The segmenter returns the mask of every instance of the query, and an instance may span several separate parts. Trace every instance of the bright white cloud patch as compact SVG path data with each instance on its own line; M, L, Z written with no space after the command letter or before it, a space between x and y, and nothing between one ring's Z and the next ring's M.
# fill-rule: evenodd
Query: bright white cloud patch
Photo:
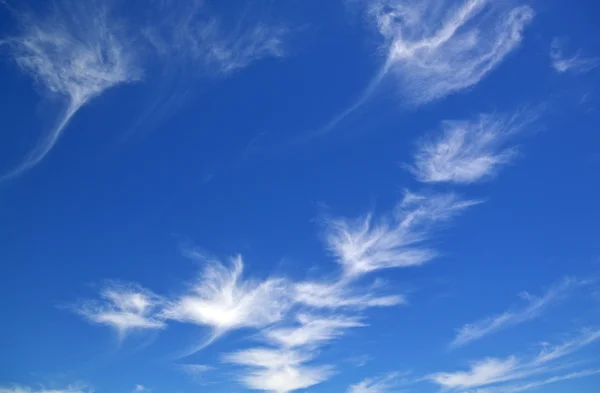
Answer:
M559 284L553 287L540 297L535 297L527 294L527 302L526 306L518 310L506 312L486 318L480 321L466 325L459 329L458 333L451 345L453 347L460 347L506 328L513 326L532 320L541 316L546 309L552 306L568 295L569 292L578 286L585 285L586 282L573 279L565 279Z
M322 382L332 374L331 368L326 366L313 367L303 365L312 359L312 355L289 349L282 349L254 348L227 355L225 361L235 364L245 366L250 369L241 377L241 382L250 389L269 391L279 393L284 393L300 389L304 389Z
M569 55L565 53L566 42L562 39L556 38L552 41L550 52L551 64L555 71L562 73L570 72L577 73L585 73L599 66L600 62L600 58L587 58L582 56L580 52Z
M149 291L133 284L126 285L115 283L103 289L100 295L102 300L96 301L89 301L76 308L76 312L82 315L91 322L108 326L114 329L118 332L120 337L124 337L126 333L133 330L154 329L164 328L166 326L164 322L155 315L162 302L161 298Z
M228 331L241 328L260 328L281 320L290 305L286 290L287 284L283 279L269 279L262 281L244 280L243 275L243 262L240 255L232 259L230 266L224 265L217 261L208 261L197 283L192 284L188 292L179 298L169 303L163 311L162 316L167 319L209 327L214 331L209 342Z
M346 329L357 327L365 326L358 318L345 317L341 316L327 317L323 317L306 314L300 314L296 316L298 326L294 327L282 327L276 328L266 331L265 336L269 341L286 348L295 348L315 345L332 340L342 335Z
M491 358L472 363L470 370L451 373L440 373L432 376L432 380L438 384L446 388L459 388L463 389L484 386L497 382L513 379L512 376L519 366L519 361L514 357L510 357L506 359L495 359Z
M480 202L472 200L463 200L454 194L446 194L427 196L407 193L398 205L395 214L391 217L387 217L375 222L371 214L359 220L349 220L343 219L331 220L326 234L326 238L329 249L333 252L347 277L354 277L378 270L391 268L417 266L425 263L436 257L436 252L423 244L431 235L436 226L458 214L467 208Z
M363 309L373 307L384 307L393 306L405 303L405 298L401 295L378 296L371 290L358 289L350 286L348 282L344 281L326 282L307 281L295 284L293 288L293 297L296 302L315 308L334 309L344 308Z
M375 0L371 2L370 13L389 48L385 67L386 73L392 73L399 78L401 88L406 99L416 104L425 103L451 94L476 84L503 61L507 55L517 48L523 39L523 31L535 14L529 6L520 6L510 9L506 3L483 0L466 0L457 4L442 0L410 1L390 0Z
M3 43L8 47L15 62L23 71L31 76L40 87L65 99L66 103L55 125L28 155L24 161L3 177L7 178L16 176L33 167L43 159L57 142L71 119L83 105L110 88L120 84L139 80L141 73L137 66L134 52L122 35L120 27L111 17L106 8L94 6L94 2L79 3L67 1L63 6L52 8L53 12L41 17L30 15L21 15L22 35L6 38Z
M516 123L514 119L493 115L482 115L471 121L447 121L442 124L443 132L438 136L424 140L420 144L415 157L414 165L409 168L419 181L427 183L447 182L463 184L473 183L489 178L495 174L501 166L510 162L516 152L514 147L506 147L506 140L520 129L522 125Z

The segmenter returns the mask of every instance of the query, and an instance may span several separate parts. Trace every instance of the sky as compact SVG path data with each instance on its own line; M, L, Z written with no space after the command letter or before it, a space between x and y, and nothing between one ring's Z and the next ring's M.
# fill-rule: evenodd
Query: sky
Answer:
M0 393L241 393L245 392L368 393L598 393L600 385L600 151L600 28L597 23L600 6L595 1L523 0L255 0L0 0Z

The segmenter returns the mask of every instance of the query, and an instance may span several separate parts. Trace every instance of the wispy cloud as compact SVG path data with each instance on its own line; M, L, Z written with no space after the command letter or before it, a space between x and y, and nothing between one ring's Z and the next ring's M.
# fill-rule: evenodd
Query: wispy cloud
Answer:
M39 142L22 163L0 178L5 179L17 176L39 163L50 151L57 142L72 118L82 106L111 87L139 80L142 74L137 64L135 52L128 41L124 38L118 22L112 19L109 12L105 7L95 6L95 2L78 3L74 2L64 2L61 7L55 7L43 16L28 14L17 14L23 31L20 35L4 39L16 64L34 79L40 87L63 98L65 102L62 112L53 128Z
M559 345L553 346L546 344L533 363L537 365L550 362L571 354L588 345L600 340L600 330L586 329L580 335Z
M265 336L268 341L286 348L308 347L321 344L332 340L343 335L345 331L350 328L366 326L357 317L331 316L324 317L307 314L298 314L296 318L298 326L292 327L279 327L265 331Z
M590 369L552 377L545 379L527 383L505 386L498 389L486 389L483 393L516 393L538 388L547 385L569 380L587 377L600 374L600 369Z
M348 388L347 393L390 393L396 391L395 389L399 375L398 373L391 373L386 375L374 378L368 378L356 384L352 385Z
M427 183L446 182L464 184L472 183L488 179L497 173L501 166L509 163L514 157L516 153L516 147L506 146L507 140L530 121L519 116L508 117L496 115L480 115L475 119L468 121L446 121L442 123L442 131L438 136L422 140L415 155L415 162L409 169L419 181Z
M537 297L526 294L527 303L523 308L512 311L507 311L461 327L451 345L454 348L463 346L489 335L515 325L530 321L539 317L550 307L554 305L569 294L570 291L582 285L585 285L586 281L567 278L547 291L543 296Z
M0 39L0 46L7 48L16 65L35 80L38 86L63 100L62 107L55 124L39 141L22 162L0 178L7 179L20 175L38 164L54 147L73 118L81 108L106 91L118 85L139 81L143 78L159 78L159 96L141 117L142 121L171 109L172 105L188 92L191 83L198 75L213 76L228 76L261 59L285 57L286 42L290 29L283 24L275 24L261 18L261 9L256 11L256 19L243 14L233 23L224 23L221 16L209 9L205 2L193 0L188 2L154 1L151 7L132 2L131 9L116 17L109 6L110 1L79 2L72 0L60 0L55 4L35 14L13 10L21 29L20 34ZM149 24L140 29L138 25L140 16ZM157 75L142 68L154 70L158 67L164 70Z
M188 374L195 376L200 376L214 369L213 367L207 365L199 364L182 364L178 366L182 369L182 370Z
M212 330L211 336L202 347L229 331L242 328L262 328L282 319L290 305L286 290L287 285L284 280L275 278L262 281L247 280L243 278L243 262L240 255L232 259L230 266L225 265L218 261L208 260L200 278L197 282L191 285L187 293L175 300L168 303L161 314L165 319L205 326ZM190 354L200 349L194 348Z
M371 225L371 217L356 223L345 220L329 220L325 239L342 267L339 278L327 280L298 282L293 285L290 295L295 305L301 306L292 324L284 322L263 331L261 335L272 347L268 348L258 347L237 352L226 357L228 362L244 366L249 369L241 381L247 388L278 392L286 392L309 387L324 381L334 373L335 369L328 365L310 365L323 345L343 336L350 329L364 326L363 318L355 313L366 308L392 306L402 303L405 299L399 295L383 296L376 294L375 288L361 288L355 282L358 276L385 268L402 267L422 264L433 257L434 251L424 248L423 243L437 226L477 202L463 200L452 194L425 196L406 193L393 216L382 219L380 223ZM364 389L384 385L374 382L370 385L364 385Z
M250 389L269 391L277 393L284 393L307 388L322 382L328 378L333 372L330 366L320 366L316 367L306 366L305 363L311 360L313 355L283 348L254 348L241 351L225 356L225 361L231 363L247 367L250 370L241 377L241 382Z
M344 279L337 281L307 281L296 283L293 288L293 297L296 302L310 307L328 309L350 308L355 309L362 309L374 307L385 307L398 305L406 302L404 296L400 295L394 295L380 296L373 292L375 291L362 288L351 287Z
M366 103L388 77L392 76L398 79L398 85L405 103L414 106L440 99L476 85L498 66L512 52L522 43L524 30L534 17L534 10L527 6L510 7L508 3L485 0L467 0L457 5L445 0L370 0L358 2L366 4L367 14L382 38L381 50L385 55L384 62L356 101L313 134L318 136L329 132L352 113Z
M94 301L88 301L76 307L75 311L86 318L91 322L108 326L116 330L120 338L123 338L128 332L136 330L153 329L161 329L167 326L163 320L157 317L156 313L163 300L160 297L145 289L135 284L130 284L112 283L102 290L100 296L102 300Z
M447 372L433 374L427 377L431 381L448 390L462 392L484 392L489 390L474 390L478 388L492 386L521 380L538 375L556 371L565 368L573 367L576 363L570 361L557 363L557 361L599 340L600 336L600 330L587 330L576 337L562 344L545 348L533 358L528 359L513 355L503 359L493 358L488 358L472 363L469 371ZM526 382L521 388L528 386L532 388L536 384L546 384L559 381L561 377L557 377L535 382ZM591 375L586 370L571 375ZM509 384L509 390L503 390L504 386L500 387L498 391L512 391Z
M600 58L583 57L579 51L568 56L565 52L566 40L557 38L554 38L552 42L550 51L551 65L557 72L562 73L570 72L577 73L585 73L599 66L600 64Z
M328 246L342 268L346 277L350 278L383 269L416 266L424 264L436 256L436 252L423 243L431 237L431 233L437 226L479 202L474 200L464 200L452 193L427 196L407 192L392 216L375 221L371 213L358 220L336 219L329 221L326 236Z
M416 104L425 103L448 95L475 85L500 64L522 41L524 29L534 16L533 10L527 6L520 6L507 10L503 4L484 0L468 0L457 6L450 6L439 0L417 1L375 0L372 4L370 12L387 44L388 50L387 60L384 68L399 78L405 98Z
M211 74L228 75L247 66L256 61L270 57L281 58L286 54L285 40L289 33L289 28L281 24L275 25L258 18L253 18L247 15L231 26L226 25L223 19L210 10L207 3L194 0L186 3L164 2L156 3L156 8L163 15L152 20L158 19L158 23L154 23L144 29L144 36L156 51L169 62L178 61L184 66L194 64L197 71Z
M310 365L323 345L343 336L347 329L365 326L359 317L338 314L330 315L310 314L301 312L296 315L294 324L287 323L273 328L264 330L261 335L263 340L270 344L269 348L263 347L251 348L236 352L225 356L224 361L246 367L241 381L247 388L282 393L303 389L321 383L330 377L336 370L330 365Z
M69 386L65 388L60 389L56 388L47 388L41 387L33 388L28 386L18 385L12 385L10 386L0 387L0 393L90 393L91 389L85 387L79 386Z

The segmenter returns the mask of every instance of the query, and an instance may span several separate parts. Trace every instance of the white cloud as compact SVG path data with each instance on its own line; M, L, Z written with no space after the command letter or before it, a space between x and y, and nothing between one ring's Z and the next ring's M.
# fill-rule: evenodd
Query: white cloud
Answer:
M504 386L500 389L496 390L488 390L487 393L516 393L537 388L543 386L569 380L581 378L590 376L600 374L600 369L591 369L577 372L570 373L565 375L561 375L552 377L542 380L525 383L512 386Z
M469 371L446 372L431 374L427 378L444 389L462 392L487 392L492 390L470 390L476 388L494 386L525 379L536 375L545 374L564 368L573 367L576 363L570 361L557 363L557 361L599 340L600 336L600 330L587 330L575 338L562 344L546 348L529 360L513 355L503 359L493 358L488 358L471 363ZM510 384L498 387L498 392L512 392ZM544 385L543 381L525 382L525 386L533 387L536 383ZM551 383L560 380L560 377L548 379L546 383Z
M333 372L331 368L327 366L312 367L303 365L312 359L313 355L287 349L280 349L254 348L227 355L225 361L251 368L241 378L241 382L250 389L269 391L279 393L284 393L307 388L322 382L328 378Z
M183 364L179 366L182 370L191 375L196 375L194 376L202 375L214 369L213 368L213 367L207 365L197 364Z
M344 308L363 309L373 307L385 307L398 305L406 302L405 298L401 295L377 296L371 291L358 290L348 285L348 281L342 281L328 282L307 281L294 284L293 291L293 297L296 302L315 308L324 308L333 309Z
M280 327L268 330L264 333L267 340L275 344L287 348L293 348L317 345L326 342L330 341L344 334L345 329L366 326L356 317L334 316L318 316L307 314L298 314L296 319L299 326L293 327Z
M431 379L437 384L446 388L454 389L459 388L463 389L489 385L495 383L513 379L515 371L520 367L519 360L515 357L510 357L506 359L498 359L490 358L480 361L472 363L469 371L464 371L449 373L439 373L431 376Z
M92 1L85 4L65 1L62 7L53 7L54 13L49 13L42 18L32 15L21 14L22 35L4 39L16 64L36 81L39 86L66 99L66 103L55 125L20 164L1 178L5 179L16 176L30 169L42 160L58 141L71 119L82 106L111 87L139 80L142 74L137 66L134 52L122 35L117 23L111 19L108 10L103 7L96 7Z
M90 393L91 390L87 388L79 386L69 386L65 388L59 389L48 389L43 387L33 388L27 386L19 385L12 385L10 386L0 387L0 393Z
M102 300L85 302L74 310L82 315L91 322L108 326L116 330L122 339L129 331L135 330L154 329L160 329L166 327L165 322L156 316L157 310L162 303L162 299L153 293L134 284L123 284L113 283L102 290L100 295Z
M480 202L471 200L463 200L454 194L443 194L428 196L407 193L398 205L394 217L385 217L375 223L371 214L359 220L338 219L329 221L326 239L329 249L333 252L347 277L351 278L381 269L416 266L424 264L436 256L436 252L423 244L431 235L431 231L435 229L436 225L448 220L465 209Z
M183 3L168 2L156 5L162 15L157 18L163 23L154 23L144 29L144 36L159 54L169 61L176 60L186 63L196 63L204 72L227 75L246 67L256 61L271 57L281 58L285 55L285 40L290 30L282 25L274 26L251 16L255 12L260 15L259 9L244 15L231 26L225 26L224 22L208 8L206 3L197 0ZM255 21L248 24L248 19Z
M142 392L150 390L148 389L143 385L138 384L134 386L133 392Z
M580 51L570 56L565 54L565 48L566 44L565 40L555 38L552 42L550 52L551 63L553 68L560 73L572 72L577 73L585 73L599 66L600 62L600 58L587 58L581 56Z
M373 378L368 378L356 384L350 386L346 393L385 393L392 392L395 387L397 383L398 375L397 373L391 373L381 377Z
M520 6L509 9L511 3L488 0L467 0L458 5L446 0L357 0L357 4L364 4L370 21L374 24L383 40L379 51L385 53L385 60L366 87L355 101L326 124L306 137L321 136L329 132L368 101L389 76L396 77L404 102L410 105L420 105L443 98L476 85L505 60L509 54L519 47L523 39L523 32L534 16L534 10L527 6Z
M506 4L484 0L468 0L457 6L449 6L446 2L439 0L416 1L382 0L374 0L370 8L370 13L386 42L388 53L385 69L399 78L404 96L413 103L420 104L435 100L477 84L503 61L507 55L517 48L522 41L524 29L534 16L533 10L527 6L521 6L506 10Z
M513 326L538 318L547 308L552 306L566 296L568 292L579 286L584 285L586 281L581 281L573 279L567 278L547 291L542 297L533 297L528 294L528 302L526 306L518 310L504 312L464 326L459 329L457 334L450 347L460 347L506 328Z
M505 147L506 140L521 128L523 124L517 124L514 118L509 118L493 115L482 115L471 121L447 121L442 124L443 132L435 138L422 141L415 155L415 164L409 168L419 181L428 183L447 182L467 184L477 182L488 178L494 175L502 165L508 164L515 155L516 151L514 147Z
M533 364L542 364L547 363L571 354L588 345L600 340L600 330L585 330L578 336L557 346L546 346L538 355Z
M290 302L287 295L287 283L281 279L267 279L261 282L243 279L243 262L241 256L233 258L229 267L224 265L217 261L207 261L206 266L198 282L192 284L188 292L179 298L169 303L162 312L162 316L167 319L209 327L213 331L212 336L206 344L228 331L241 328L261 328L281 320L290 306Z

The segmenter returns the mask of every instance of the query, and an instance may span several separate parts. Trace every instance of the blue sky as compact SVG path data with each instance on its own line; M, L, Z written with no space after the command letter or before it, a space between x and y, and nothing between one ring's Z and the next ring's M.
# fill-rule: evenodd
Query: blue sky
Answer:
M195 392L492 393L597 393L600 382L600 241L599 125L600 35L597 2L456 0L206 1L133 0L31 1L0 1L0 103L2 110L0 133L0 393L191 393Z

